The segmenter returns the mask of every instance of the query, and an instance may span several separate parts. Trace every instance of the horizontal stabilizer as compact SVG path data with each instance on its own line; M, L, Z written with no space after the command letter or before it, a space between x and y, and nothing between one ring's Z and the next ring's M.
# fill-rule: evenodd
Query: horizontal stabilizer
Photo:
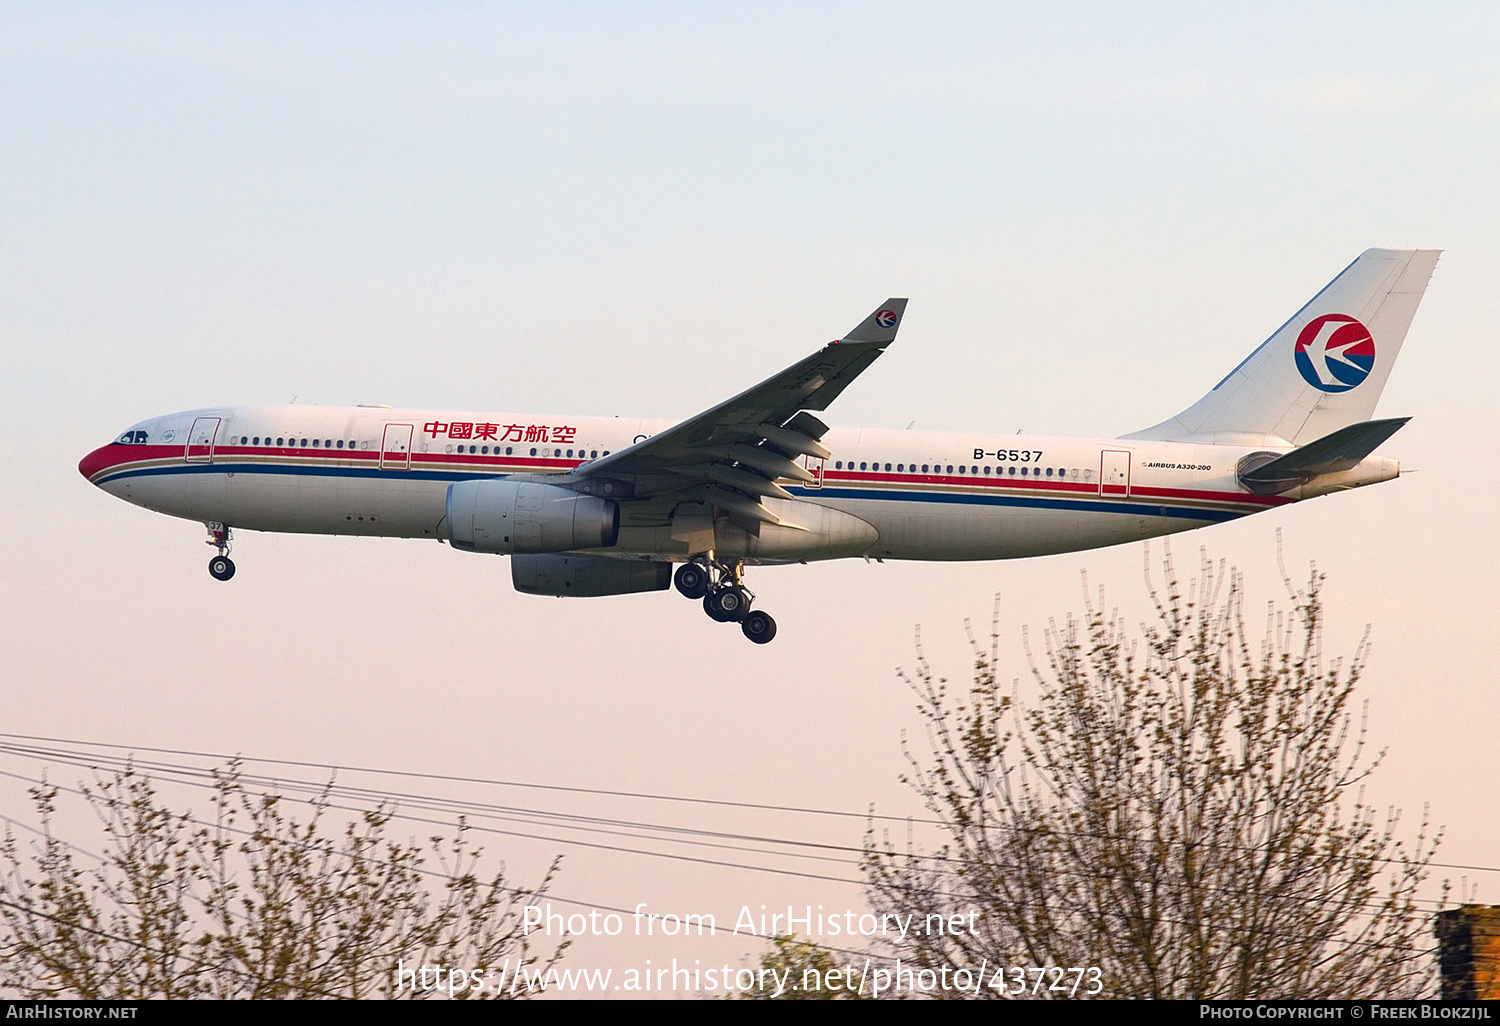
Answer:
M1239 472L1240 481L1253 491L1279 491L1318 475L1343 472L1353 468L1411 419L1407 417L1369 421L1347 426L1287 453Z

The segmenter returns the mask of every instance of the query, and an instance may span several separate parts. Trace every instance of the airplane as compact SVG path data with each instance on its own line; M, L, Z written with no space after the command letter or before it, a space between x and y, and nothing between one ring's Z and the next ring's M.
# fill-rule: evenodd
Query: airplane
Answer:
M908 300L890 298L847 334L755 386L680 423L614 418L299 405L213 407L146 419L83 458L78 469L87 480L115 496L157 512L206 523L212 576L226 582L236 573L230 554L233 530L435 538L462 552L509 555L514 588L547 596L601 596L677 589L717 621L736 623L751 642L768 643L778 628L745 585L744 567L857 557L878 560L995 560L1083 550L1195 529L1400 475L1400 463L1370 454L1410 418L1370 419L1435 266L1440 251L1371 249L1364 252L1197 402L1158 425L1109 439L830 428L817 416L894 342Z

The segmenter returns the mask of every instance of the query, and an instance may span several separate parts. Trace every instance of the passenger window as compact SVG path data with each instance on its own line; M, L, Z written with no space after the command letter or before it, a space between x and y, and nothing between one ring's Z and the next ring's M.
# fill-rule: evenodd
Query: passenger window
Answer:
M537 448L530 448L530 455L534 457L537 455Z
M313 438L312 443L312 447L317 448L319 447L319 440Z
M958 474L964 474L967 468L961 465L958 468Z
M985 465L983 473L987 475L990 474L992 469L990 465Z
M952 473L954 469L953 465L947 465L946 472L950 474Z
M278 437L276 443L278 447L284 447L284 438Z
M921 472L925 474L929 472L929 465L924 464L921 468Z
M513 447L507 446L505 451L506 455L513 455Z

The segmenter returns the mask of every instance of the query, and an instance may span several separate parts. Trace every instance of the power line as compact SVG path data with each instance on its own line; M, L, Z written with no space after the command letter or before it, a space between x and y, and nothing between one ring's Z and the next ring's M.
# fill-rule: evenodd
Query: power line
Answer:
M805 873L789 870L727 862L721 860L703 859L669 853L624 848L619 846L548 837L493 828L473 827L483 832L565 844L570 844L636 854L677 859L732 868L747 869L857 885L868 885L868 881L845 880L840 878ZM193 786L206 786L205 777L211 778L219 775L210 771L206 772L198 767L184 767L179 764L159 763L160 768L179 774L185 778L175 781ZM75 757L73 753L67 753L56 750L42 750L28 749L23 753L32 759L42 755L73 761ZM626 910L594 904L587 904L548 893L545 897L567 904L577 904L585 907L602 908L626 915L633 914ZM948 893L937 891L932 896L972 902L974 895ZM357 812L365 810L356 807L338 805L331 802L320 802L319 807L334 808ZM448 825L444 822L408 815L401 815L403 819L439 825ZM31 783L39 783L32 778L23 777L16 774L0 771L4 775ZM855 955L869 954L846 949L828 949L837 952ZM16 749L21 746L0 746L0 750L10 750L12 754L19 754ZM1159 917L1159 922L1176 922L1180 925L1193 925L1185 922ZM1357 944L1379 947L1387 947L1379 942L1356 942ZM59 787L58 789L82 795L83 791L71 788ZM764 935L745 931L746 935L767 939ZM106 756L104 761L117 761L118 757ZM951 872L936 872L938 876L955 874ZM209 826L197 820L189 820L195 824ZM324 794L334 785L325 785ZM1091 873L1081 873L1081 875L1104 875ZM861 854L865 854L865 849L857 849ZM765 852L769 854L786 854L778 852ZM1121 914L1114 913L1121 918L1127 918ZM736 928L735 936L741 932ZM132 765L127 759L125 765ZM513 894L521 893L512 889ZM367 789L355 789L363 792ZM999 866L1001 870L1007 867ZM273 784L278 782L268 781Z
M841 810L747 802L719 799L546 784L358 766L345 766L283 759L237 756L181 749L125 745L31 735L0 733L0 738L8 737L28 741L40 741L215 759L224 762L235 760L270 764L355 772L487 785L626 798L852 818L907 822L909 817L878 815ZM918 821L940 825L936 820Z
M1 733L0 737L179 755L233 762L267 763L337 771L361 772L456 782L543 789L615 797L638 798L709 805L894 822L947 828L952 825L940 819L886 816L837 810L720 800L716 799L517 782L420 772L342 766L294 760L267 759L144 746L136 748L116 744ZM366 788L301 781L287 781L255 775L249 778L273 784L294 783L304 788L319 791L326 788L388 800L422 802L477 811L481 814L495 811L647 829L863 854L865 849L817 842L706 830L642 821L618 820L474 802ZM77 764L90 757L58 750L0 744L0 749ZM1480 872L1500 872L1500 867L1438 862L1428 862L1429 867ZM208 777L212 772L171 763L155 764L171 772L198 773ZM104 760L122 764L127 757L103 756ZM1073 836L1097 836L1084 831L1069 831ZM917 857L943 861L941 856L929 855ZM1400 865L1400 860L1386 858L1380 861ZM1149 838L1142 843L1155 843Z
M594 842L488 827L470 826L480 832L567 845L573 845L601 850L690 862L727 868L740 869L868 887L869 880L855 880L771 866L764 866L714 859ZM756 837L752 835L729 835L782 845L803 844L830 850L841 850L864 858L873 854L877 858L891 857L892 852L883 853L870 849ZM780 857L817 858L821 861L834 861L847 865L844 860L774 850L735 848ZM959 863L962 868L965 860L937 855L910 855L906 857L922 861ZM398 813L400 818L445 827L445 822L412 815L408 813ZM340 790L330 783L321 786L307 785L308 789L322 796ZM454 802L450 804L463 808L480 808L482 816L488 816L493 806L476 806L469 803ZM953 877L961 875L958 871L939 867L929 871L940 877ZM934 895L962 901L973 900L973 894L941 893ZM646 839L657 839L676 844L696 844L701 843L672 838L657 838L653 835L637 835ZM212 773L196 767L187 767L188 773L197 778L211 777ZM680 828L647 823L641 825L647 828L671 832ZM328 802L326 806L347 811L364 811L360 808ZM1076 868L1073 875L1100 877L1107 875ZM179 764L163 763L157 765L174 773L183 769ZM390 794L366 789L352 789L361 794L373 794L387 798ZM182 781L194 786L205 786L205 781L200 778ZM1001 870L1021 868L998 863L990 868ZM56 758L66 754L55 750L47 750L46 754ZM564 825L567 829L584 830L592 828ZM591 822L600 822L596 817L582 817ZM267 784L278 785L283 782L267 780ZM33 750L27 753L33 756L40 754ZM566 901L560 895L555 900ZM107 762L115 757L106 757Z

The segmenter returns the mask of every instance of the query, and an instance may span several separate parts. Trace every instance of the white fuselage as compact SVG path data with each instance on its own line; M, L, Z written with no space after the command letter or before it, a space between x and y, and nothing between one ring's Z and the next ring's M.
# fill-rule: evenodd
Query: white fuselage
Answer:
M258 531L445 538L446 491L455 482L496 476L561 474L669 428L668 421L290 405L214 408L169 415L138 423L117 442L89 454L79 468L93 483L125 500L173 516ZM817 480L780 482L796 498L787 508L814 504L847 513L874 528L853 552L847 545L738 553L748 562L782 562L850 556L922 560L989 560L1078 550L1147 538L1221 522L1293 501L1293 496L1255 496L1239 484L1236 461L1259 447L1164 442L1035 437L973 433L832 429L822 440L833 455L800 461ZM609 554L685 559L690 550L672 534L672 497L625 504L619 539ZM1379 477L1396 476L1393 462Z

